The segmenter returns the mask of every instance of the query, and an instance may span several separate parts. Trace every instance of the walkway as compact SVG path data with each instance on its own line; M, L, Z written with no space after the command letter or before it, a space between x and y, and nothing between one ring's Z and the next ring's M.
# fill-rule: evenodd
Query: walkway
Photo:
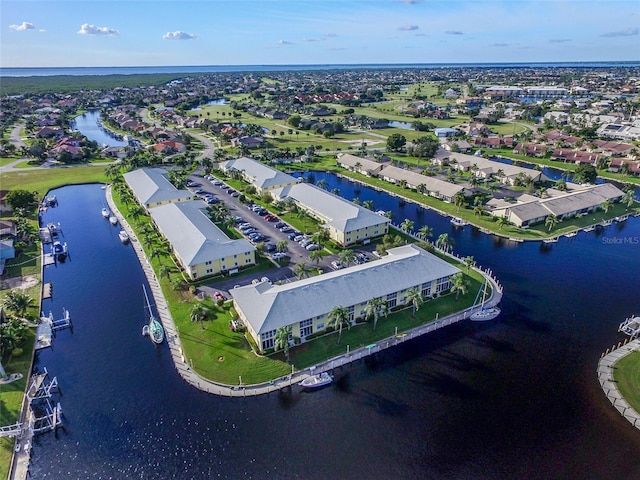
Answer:
M640 414L628 404L618 389L614 377L615 364L622 358L634 351L640 350L640 339L635 339L627 343L628 339L623 345L614 346L603 355L598 363L597 373L598 379L605 394L615 408L619 411L621 415L637 428L640 429Z
M292 364L292 374L259 384L245 385L228 385L214 382L201 376L190 367L184 355L176 326L168 307L158 280L135 233L125 218L121 215L113 201L110 184L106 190L107 200L110 210L117 216L121 226L127 232L149 284L159 316L165 330L165 335L175 365L178 372L186 382L203 391L223 396L236 397L256 396L273 392L300 382L310 375L332 370L417 337L458 322L468 318L477 307L471 307L459 313L438 319L431 323L420 326L354 350L347 349L345 353L314 366L296 372ZM491 284L491 297L486 300L485 307L491 307L499 304L502 297L502 287L489 271L482 272Z

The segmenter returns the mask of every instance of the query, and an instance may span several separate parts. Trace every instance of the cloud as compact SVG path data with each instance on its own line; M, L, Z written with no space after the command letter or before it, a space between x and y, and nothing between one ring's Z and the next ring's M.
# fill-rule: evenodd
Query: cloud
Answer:
M631 36L635 36L639 34L639 30L636 26L636 28L628 28L624 30L618 31L609 32L599 35L602 37L618 37Z
M451 30L447 30L447 31L443 32L448 35L464 35L464 32L460 31Z
M46 29L39 29L38 31L41 33L45 33L46 31Z
M397 28L399 29L397 30L404 31L414 31L419 29L419 26L417 25L405 25Z
M508 43L495 43L490 46L495 47L507 47L511 45Z
M31 30L36 28L34 24L30 22L22 22L22 24L18 25L14 24L10 25L9 26L10 29L16 31L22 31Z
M278 46L287 45L293 45L294 43L290 41L284 40L279 40L277 43Z
M102 27L90 24L83 24L80 29L77 33L80 35L101 35L118 36L119 34L118 30L113 29L106 27Z
M164 34L162 38L164 39L173 40L190 40L199 38L196 35L185 32L180 31L176 31L174 32L168 32Z
M305 42L311 42L309 43L318 42L324 41L324 39L308 38L303 38L302 41Z
M422 0L398 0L402 3L408 4L411 5L422 3Z
M551 39L550 38L549 43L564 43L573 41L570 39L564 38L560 38L558 39Z

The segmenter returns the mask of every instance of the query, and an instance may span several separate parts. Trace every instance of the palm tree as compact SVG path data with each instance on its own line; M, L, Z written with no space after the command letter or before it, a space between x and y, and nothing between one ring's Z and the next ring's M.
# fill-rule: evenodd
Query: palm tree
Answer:
M633 189L630 189L626 191L621 200L621 202L626 204L626 209L630 208L633 204L635 200L634 196L634 192Z
M418 231L417 234L418 238L419 238L424 241L433 236L432 228L427 225L423 225Z
M376 330L377 322L381 315L386 317L388 313L388 307L387 302L380 297L369 300L366 305L365 310L365 316L367 319L372 318L373 320L373 330Z
M473 256L467 256L463 258L463 260L467 268L467 272L469 272L470 268L476 264L475 260Z
M607 199L601 203L600 206L604 211L606 214L610 208L611 208L612 204L611 200Z
M349 319L349 312L347 308L340 305L337 305L329 312L328 317L327 327L331 327L338 328L339 332L339 335L337 343L339 344L340 342L342 332L342 328L346 325L349 330L351 326Z
M545 225L548 229L548 231L551 231L559 222L556 216L552 214L548 216L547 216L545 220Z
M436 241L436 246L441 249L446 251L453 247L453 240L449 238L448 233L444 233L440 235Z
M34 299L27 294L18 290L10 290L2 301L5 308L17 316L22 318L26 316L28 309L34 304Z
M294 269L295 276L300 280L300 279L308 277L310 272L308 267L303 263L297 263Z
M508 218L507 220L506 216L501 216L497 219L496 223L499 229L500 231L501 229L501 228L509 223Z
M356 257L355 252L351 249L347 249L340 251L338 255L338 261L342 264L346 266L355 261Z
M419 288L417 287L413 287L408 289L405 297L405 303L407 304L412 303L412 317L415 317L416 312L418 311L419 307L424 301L423 297Z
M284 239L279 241L278 242L276 245L276 251L279 252L286 252L288 249L288 244L287 240Z
M209 311L203 304L199 303L193 306L190 312L190 318L192 322L200 322L203 329L204 329L202 322L208 317Z
M327 181L324 179L320 179L316 184L317 187L322 189L324 190L328 190L329 185Z
M322 250L312 250L310 253L310 261L316 262L317 266L323 258Z
M463 193L459 192L454 195L454 203L457 208L457 212L459 212L461 207L465 204L465 197Z
M414 226L414 222L412 220L408 219L404 219L404 221L400 224L400 228L403 232L407 233L413 230Z
M170 266L168 265L164 265L164 264L159 266L158 271L160 278L165 277L169 280L170 280L172 270Z
M468 290L468 283L461 272L454 274L451 280L451 292L456 292L456 302L460 294L465 295Z
M283 350L285 354L287 363L291 362L289 356L290 341L290 337L292 330L292 325L277 328L274 340L274 347L275 351Z
M369 210L373 211L374 209L374 202L371 200L367 200L362 203L362 205L363 207Z

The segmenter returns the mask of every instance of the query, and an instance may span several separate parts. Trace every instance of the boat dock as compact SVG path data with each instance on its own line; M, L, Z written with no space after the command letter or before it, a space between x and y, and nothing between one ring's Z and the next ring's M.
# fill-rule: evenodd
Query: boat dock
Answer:
M13 425L0 428L0 436L7 437L16 437L16 443L9 478L16 479L26 479L28 475L28 468L31 455L32 440L35 435L51 431L62 425L62 406L52 398L55 394L60 392L57 377L50 378L47 369L43 368L43 372L31 375L25 395L25 407L20 421Z
M72 329L73 325L71 320L69 311L63 308L63 314L62 318L55 320L51 311L48 316L41 315L36 334L36 341L35 350L51 347L53 340L56 331L68 328Z
M632 315L621 323L618 330L628 335L633 338L640 336L640 316Z

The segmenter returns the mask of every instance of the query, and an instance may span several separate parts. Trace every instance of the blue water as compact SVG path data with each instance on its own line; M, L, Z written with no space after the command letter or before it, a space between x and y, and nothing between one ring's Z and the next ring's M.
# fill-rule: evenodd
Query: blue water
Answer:
M64 306L71 311L75 330L59 332L52 349L39 352L36 363L58 376L63 394L60 399L65 413L65 430L36 437L30 479L140 478L179 479L329 479L459 479L640 478L640 434L615 411L600 389L594 370L601 353L622 338L617 332L619 321L640 309L635 290L640 265L639 244L630 241L640 238L639 218L610 226L601 233L581 234L548 247L538 243L509 244L469 227L456 230L439 214L399 205L397 199L333 176L315 173L348 198L373 199L378 209L392 210L397 221L407 218L432 226L435 236L448 232L455 240L455 252L474 256L480 265L492 268L505 287L501 318L487 324L463 323L444 329L335 372L337 380L330 388L309 394L295 389L257 398L229 399L204 394L184 383L174 369L165 344L158 349L139 333L146 320L141 286L145 281L133 249L118 242L117 230L100 216L105 192L95 185L70 186L55 190L60 205L45 212L43 222L60 222L72 257L64 264L45 268L44 279L53 283L54 299L45 301L44 310L58 314Z
M127 142L117 139L114 135L107 131L97 123L102 119L99 110L91 110L74 118L71 125L75 129L79 131L90 140L96 141L99 145L116 146L123 146L127 145Z
M174 74L234 72L304 71L319 70L386 69L413 69L456 68L551 68L559 67L580 68L640 67L640 62L629 62L604 61L600 62L541 62L497 63L435 63L425 64L419 63L397 64L319 64L297 65L212 65L178 66L139 66L65 67L31 67L27 68L9 67L0 67L0 77L46 76L59 75L121 75L167 73Z

